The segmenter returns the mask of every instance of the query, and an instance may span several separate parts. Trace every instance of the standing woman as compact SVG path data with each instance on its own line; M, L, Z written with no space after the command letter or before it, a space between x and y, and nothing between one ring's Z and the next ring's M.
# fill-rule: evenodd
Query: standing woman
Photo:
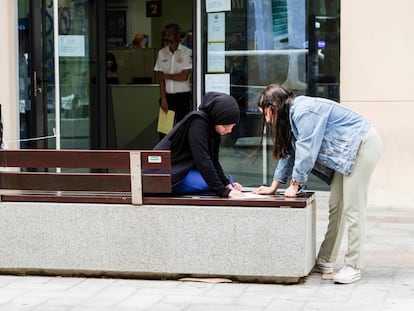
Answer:
M258 108L263 114L265 122L271 125L275 135L273 153L273 157L279 161L275 172L271 186L261 186L255 192L261 194L272 194L291 177L290 185L285 192L286 197L295 197L299 186L307 181L309 174L316 164L334 170L329 201L329 219L328 228L317 258L314 270L323 273L332 273L345 227L347 227L348 247L345 257L345 265L335 275L333 280L337 283L352 283L361 279L361 255L363 247L365 224L365 213L367 205L367 194L371 176L382 152L382 142L376 131L367 120L360 115L346 107L330 100L321 98L302 96L295 97L294 93L279 85L271 84L259 95Z
M224 173L219 160L219 149L221 140L221 136L231 133L235 125L239 122L240 114L238 104L234 98L225 94L213 92L205 93L205 95L198 111L193 111L186 115L183 120L176 124L172 130L156 145L154 149L163 150L171 150L171 156L172 168L171 172L172 178L172 189L173 193L184 194L206 192L213 192L222 197L237 197L244 196L241 191L241 184L230 182Z

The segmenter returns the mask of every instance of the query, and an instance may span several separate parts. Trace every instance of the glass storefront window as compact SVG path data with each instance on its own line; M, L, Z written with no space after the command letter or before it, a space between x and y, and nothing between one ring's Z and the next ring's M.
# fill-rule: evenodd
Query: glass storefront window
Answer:
M58 18L59 26L59 65L60 99L60 130L61 134L60 141L62 149L90 149L90 100L91 66L91 53L95 53L90 47L90 19L93 18L89 9L90 6L88 1L65 1L59 0L59 14ZM54 102L54 98L49 98L49 96L54 96L54 92L48 92L48 113L49 131L53 126L56 115L51 104ZM47 13L52 15L52 11ZM48 75L53 73L49 72Z
M19 0L18 5L19 22L18 26L19 40L19 99L21 148L35 148L90 149L90 114L92 77L96 77L96 67L91 66L91 60L96 58L94 44L95 29L92 27L94 19L93 10L89 8L94 3L87 1L79 1L63 0L57 1ZM58 23L58 32L57 37L54 29L54 23ZM57 16L55 16L55 5L57 5ZM58 56L58 69L55 61ZM59 49L57 54L55 50L57 45Z
M262 117L256 107L259 94L268 84L277 83L293 90L297 95L304 94L339 99L339 1L273 0L240 0L231 2L230 6L212 1L203 1L202 28L202 71L201 75L202 94L208 91L219 91L229 93L237 99L241 112L241 122L229 137L225 137L221 151L221 161L226 170L231 171L243 185L252 186L271 182L276 163L271 158L272 138L265 135L261 140L262 126ZM310 187L315 190L327 188L310 175Z

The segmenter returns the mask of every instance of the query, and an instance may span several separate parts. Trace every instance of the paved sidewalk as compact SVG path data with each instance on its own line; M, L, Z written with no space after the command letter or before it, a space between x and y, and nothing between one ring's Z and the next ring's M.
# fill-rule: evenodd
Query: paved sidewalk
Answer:
M22 276L0 275L0 311L11 311L17 310L46 311L130 311L134 310L189 311L258 311L283 310L291 311L300 310L313 311L320 310L327 311L370 310L375 311L414 310L414 212L408 209L369 207L367 214L367 226L366 259L363 268L363 279L355 284L343 285L334 284L328 279L322 279L320 274L313 273L300 284L294 285L286 285L239 283L213 283L116 279ZM327 223L327 193L317 192L318 209L317 214L317 245L319 246L325 232ZM342 262L345 244L344 240L337 266Z

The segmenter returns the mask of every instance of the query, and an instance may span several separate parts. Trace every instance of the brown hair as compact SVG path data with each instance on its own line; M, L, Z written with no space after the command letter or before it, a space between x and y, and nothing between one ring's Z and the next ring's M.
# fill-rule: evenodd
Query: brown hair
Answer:
M257 106L263 111L263 123L265 123L265 117L264 113L265 109L270 108L273 115L278 114L273 128L270 128L270 124L267 124L267 126L274 137L273 154L273 159L279 159L284 158L288 155L291 148L291 132L289 112L291 104L295 96L295 94L291 91L278 84L271 84L266 87L266 89L260 94Z

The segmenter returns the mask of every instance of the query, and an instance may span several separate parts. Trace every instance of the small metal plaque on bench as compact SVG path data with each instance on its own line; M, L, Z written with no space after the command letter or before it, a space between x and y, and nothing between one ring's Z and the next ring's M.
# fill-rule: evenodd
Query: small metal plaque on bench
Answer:
M151 155L153 156L148 156L148 163L160 163L162 162L162 158L161 156Z

